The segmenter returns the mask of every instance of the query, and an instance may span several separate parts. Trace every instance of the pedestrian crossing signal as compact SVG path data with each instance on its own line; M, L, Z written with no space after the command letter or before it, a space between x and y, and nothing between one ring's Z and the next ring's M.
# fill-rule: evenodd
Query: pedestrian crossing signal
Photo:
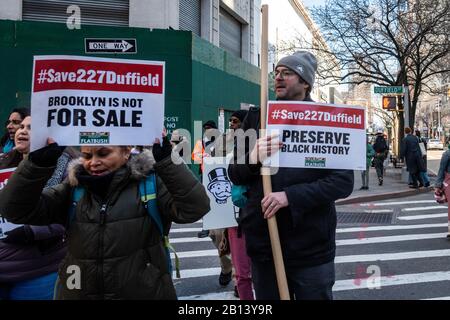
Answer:
M396 110L396 97L387 96L383 96L382 101L382 108L386 110L392 111Z

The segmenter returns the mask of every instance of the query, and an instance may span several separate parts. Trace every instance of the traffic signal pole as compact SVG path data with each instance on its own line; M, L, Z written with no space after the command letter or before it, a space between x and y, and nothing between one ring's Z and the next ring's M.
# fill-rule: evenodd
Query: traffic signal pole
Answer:
M407 86L403 86L404 98L404 127L410 127L409 120L409 90Z

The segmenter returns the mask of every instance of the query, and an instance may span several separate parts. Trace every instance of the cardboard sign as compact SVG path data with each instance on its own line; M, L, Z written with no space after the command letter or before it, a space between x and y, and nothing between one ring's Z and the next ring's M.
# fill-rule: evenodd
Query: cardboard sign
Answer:
M70 56L34 56L31 108L33 127L31 139L31 151L45 146L47 137L51 137L61 145L73 146L78 145L152 145L155 138L161 138L164 120L165 70L165 62Z
M224 228L237 226L236 216L239 212L239 208L235 207L232 202L231 193L232 184L228 176L228 164L231 158L219 157L207 157L203 159L204 163L203 175L202 178L204 186L210 199L211 210L203 218L203 229L206 230Z
M267 128L269 133L278 130L283 146L273 158L278 157L276 161L270 161L280 167L336 169L366 170L366 142L365 119L365 108L356 106L336 105L310 102L268 101Z
M9 222L4 218L2 217L0 212L0 239L5 238L6 234L5 233L11 230L21 226L21 225L14 224ZM16 169L17 168L10 168L8 169L0 170L0 190L1 190L5 187L8 182L9 179L12 174Z

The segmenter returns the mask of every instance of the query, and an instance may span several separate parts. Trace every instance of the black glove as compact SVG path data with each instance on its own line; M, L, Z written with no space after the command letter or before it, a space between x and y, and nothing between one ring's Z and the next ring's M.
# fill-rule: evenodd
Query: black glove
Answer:
M56 143L52 143L40 149L34 151L29 154L29 160L33 162L36 165L40 167L52 167L56 166L58 158L62 155L62 153L65 148L60 146Z
M167 136L163 138L163 141L162 146L159 144L153 144L152 151L154 157L156 162L158 162L162 160L171 155L172 150L172 146Z
M10 231L5 233L7 236L3 241L3 242L13 244L19 244L24 245L32 243L34 240L34 234L32 230L27 226L21 226L19 227L14 229Z

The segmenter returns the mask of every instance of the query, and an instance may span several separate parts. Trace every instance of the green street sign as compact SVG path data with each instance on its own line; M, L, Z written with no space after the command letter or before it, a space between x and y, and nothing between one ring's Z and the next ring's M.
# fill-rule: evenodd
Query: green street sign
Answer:
M389 87L374 87L374 93L387 94L403 94L403 87L401 86L391 86Z

